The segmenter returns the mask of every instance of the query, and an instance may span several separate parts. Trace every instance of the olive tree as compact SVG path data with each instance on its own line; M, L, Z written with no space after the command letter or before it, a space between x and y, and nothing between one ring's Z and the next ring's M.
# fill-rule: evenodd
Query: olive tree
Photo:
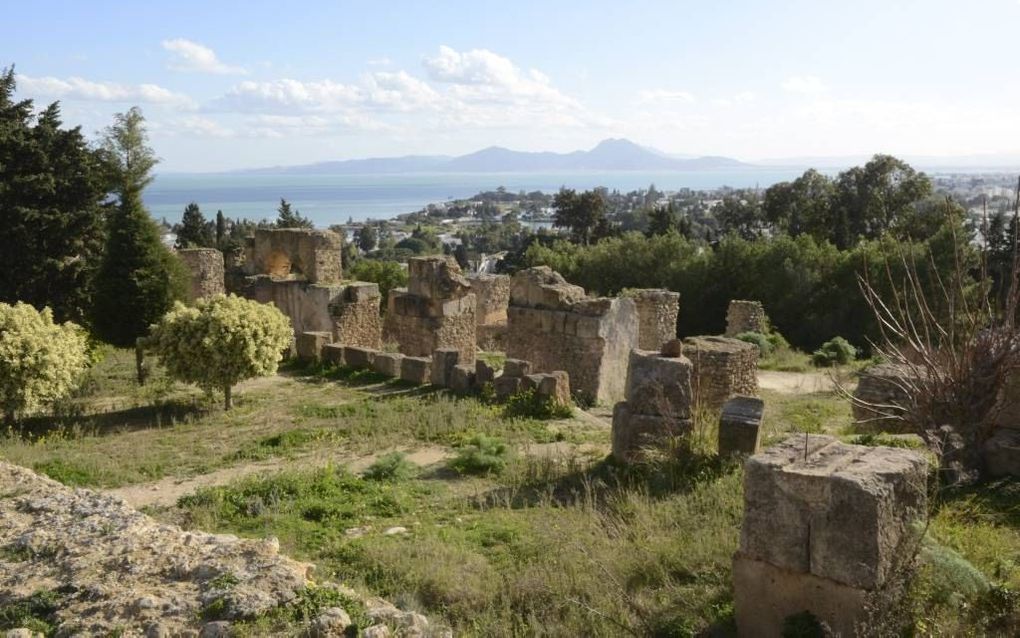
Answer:
M29 304L19 302L14 305L0 303L0 408L6 420L12 421L18 416L38 410L69 394L76 386L89 363L87 335L78 325L68 322L63 324L55 323L50 308L39 311Z
M179 303L152 328L151 335L143 342L146 348L154 351L171 377L185 382L192 383L209 392L220 390L224 391L225 409L232 408L231 387L244 379L274 374L293 337L290 320L274 306L238 297L232 294L200 299L191 307Z

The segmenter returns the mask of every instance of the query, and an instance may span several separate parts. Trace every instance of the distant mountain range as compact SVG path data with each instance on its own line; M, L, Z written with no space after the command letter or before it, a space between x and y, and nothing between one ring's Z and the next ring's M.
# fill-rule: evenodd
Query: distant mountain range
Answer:
M462 156L410 156L323 162L305 165L275 167L234 171L245 174L304 174L309 175L438 172L462 173L479 172L517 172L522 173L560 171L690 171L753 167L732 158L714 156L694 157L669 155L634 143L625 139L606 139L590 150L566 153L517 151L495 146Z

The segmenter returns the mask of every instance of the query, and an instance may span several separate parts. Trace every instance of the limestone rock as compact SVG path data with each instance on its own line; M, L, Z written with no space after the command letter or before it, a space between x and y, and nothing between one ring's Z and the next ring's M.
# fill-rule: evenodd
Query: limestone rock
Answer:
M660 349L665 343L676 338L677 332L677 322L679 310L679 293L661 289L640 289L632 291L630 295L635 301L639 321L638 348L644 350L655 351Z
M761 437L761 431L764 413L764 403L760 398L739 396L729 399L724 403L720 417L718 436L718 452L720 456L728 456L733 454L750 455L758 453Z
M459 350L451 348L442 348L434 351L432 357L431 384L441 387L449 387L453 369L459 362Z
M343 356L346 366L357 369L372 369L375 357L379 352L372 349L354 346L345 346Z
M540 266L522 270L515 274L511 280L510 293L510 303L514 305L555 310L562 309L569 309L572 304L585 298L586 294L583 288L570 284L558 273L546 266Z
M471 284L463 275L461 270L455 259L449 256L427 256L408 259L409 281L408 291L413 295L435 300L445 300L459 298L471 292Z
M497 377L494 381L494 388L497 399L501 401L505 401L522 390L523 377L515 377L504 375Z
M665 450L669 440L687 435L692 427L692 420L656 415L649 415L631 412L628 402L620 402L614 407L612 429L612 455L617 461L625 463L637 462L646 458L646 452L650 450Z
M530 374L530 370L531 366L530 362L523 360L509 358L504 361L503 368L503 376L508 377L515 377L519 378Z
M483 360L480 359L475 362L475 383L480 388L493 382L495 378L495 370Z
M331 343L333 336L331 332L310 331L301 333L296 337L296 349L298 358L307 361L318 361L321 357L321 352L324 346Z
M397 353L391 353L379 352L375 354L373 361L373 367L374 371L392 378L400 378L404 355Z
M460 364L455 366L450 370L448 380L450 389L454 392L461 395L465 395L474 391L475 387L475 366L468 364Z
M417 385L424 385L430 383L432 362L431 358L423 357L415 357L405 356L402 360L400 372L400 378L404 381Z
M324 610L312 621L308 631L310 638L340 638L345 636L345 632L351 624L351 620L346 611L338 607L332 607Z
M638 350L633 350L630 355L626 395L629 410L634 413L652 415L667 416L679 419L689 419L691 415L692 393L692 362L685 357L664 357L655 352Z

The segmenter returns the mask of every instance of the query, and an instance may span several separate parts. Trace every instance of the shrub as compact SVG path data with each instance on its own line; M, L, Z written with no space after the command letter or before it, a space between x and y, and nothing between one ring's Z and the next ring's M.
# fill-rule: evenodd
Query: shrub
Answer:
M415 464L407 460L406 455L400 452L393 452L380 457L370 466L365 471L363 477L370 480L383 481L399 481L411 479L417 474L418 469Z
M51 311L47 308L40 312L30 305L20 302L12 306L0 303L0 410L7 419L12 421L20 414L37 410L69 395L76 387L89 363L87 337L81 328L70 322L62 324L54 323Z
M857 349L849 343L846 339L838 336L826 342L817 350L812 354L812 363L818 367L830 367L834 365L845 365L855 360L857 355Z
M379 285L381 297L381 310L385 311L390 290L401 287L406 286L408 282L408 272L399 262L370 259L360 259L346 272L349 276L358 280L375 283Z
M509 398L504 409L504 416L511 418L515 417L539 419L570 418L573 413L571 406L560 403L549 397L542 398L533 390L527 390L516 393Z
M289 319L273 306L231 295L199 299L192 308L179 304L154 327L146 345L155 351L172 378L195 384L209 392L221 388L224 393L226 410L232 406L231 387L243 379L274 374L285 350L291 343L293 333Z
M773 344L769 337L761 333L755 332L743 332L735 336L738 339L758 346L760 357L767 357L773 352L774 348Z
M505 467L510 457L510 450L506 443L497 437L491 437L480 433L475 435L462 446L455 457L449 463L450 468L462 474L486 474L497 473Z

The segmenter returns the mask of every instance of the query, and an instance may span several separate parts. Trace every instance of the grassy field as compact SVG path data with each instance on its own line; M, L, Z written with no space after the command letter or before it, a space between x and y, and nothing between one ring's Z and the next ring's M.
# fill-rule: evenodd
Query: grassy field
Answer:
M730 563L737 545L742 507L740 464L720 462L714 455L715 414L703 414L684 454L639 468L620 468L607 459L610 431L605 416L581 413L559 420L508 418L501 407L379 380L375 375L338 370L284 370L279 376L245 383L236 394L236 409L224 414L217 401L155 375L144 388L133 383L133 355L112 349L92 373L87 389L51 417L35 419L0 437L0 456L73 485L109 488L201 477L215 471L271 462L273 469L198 488L169 506L148 506L153 516L188 527L251 536L276 535L287 553L317 563L320 575L444 620L461 636L676 636L733 633ZM1020 586L1020 483L1005 482L938 496L930 527L926 567L909 580L904 604L895 614L916 635L1007 634L1015 628ZM793 431L855 436L848 406L831 392L797 395L765 392L767 441ZM420 449L436 452L424 466L409 462ZM253 622L250 633L274 631Z

